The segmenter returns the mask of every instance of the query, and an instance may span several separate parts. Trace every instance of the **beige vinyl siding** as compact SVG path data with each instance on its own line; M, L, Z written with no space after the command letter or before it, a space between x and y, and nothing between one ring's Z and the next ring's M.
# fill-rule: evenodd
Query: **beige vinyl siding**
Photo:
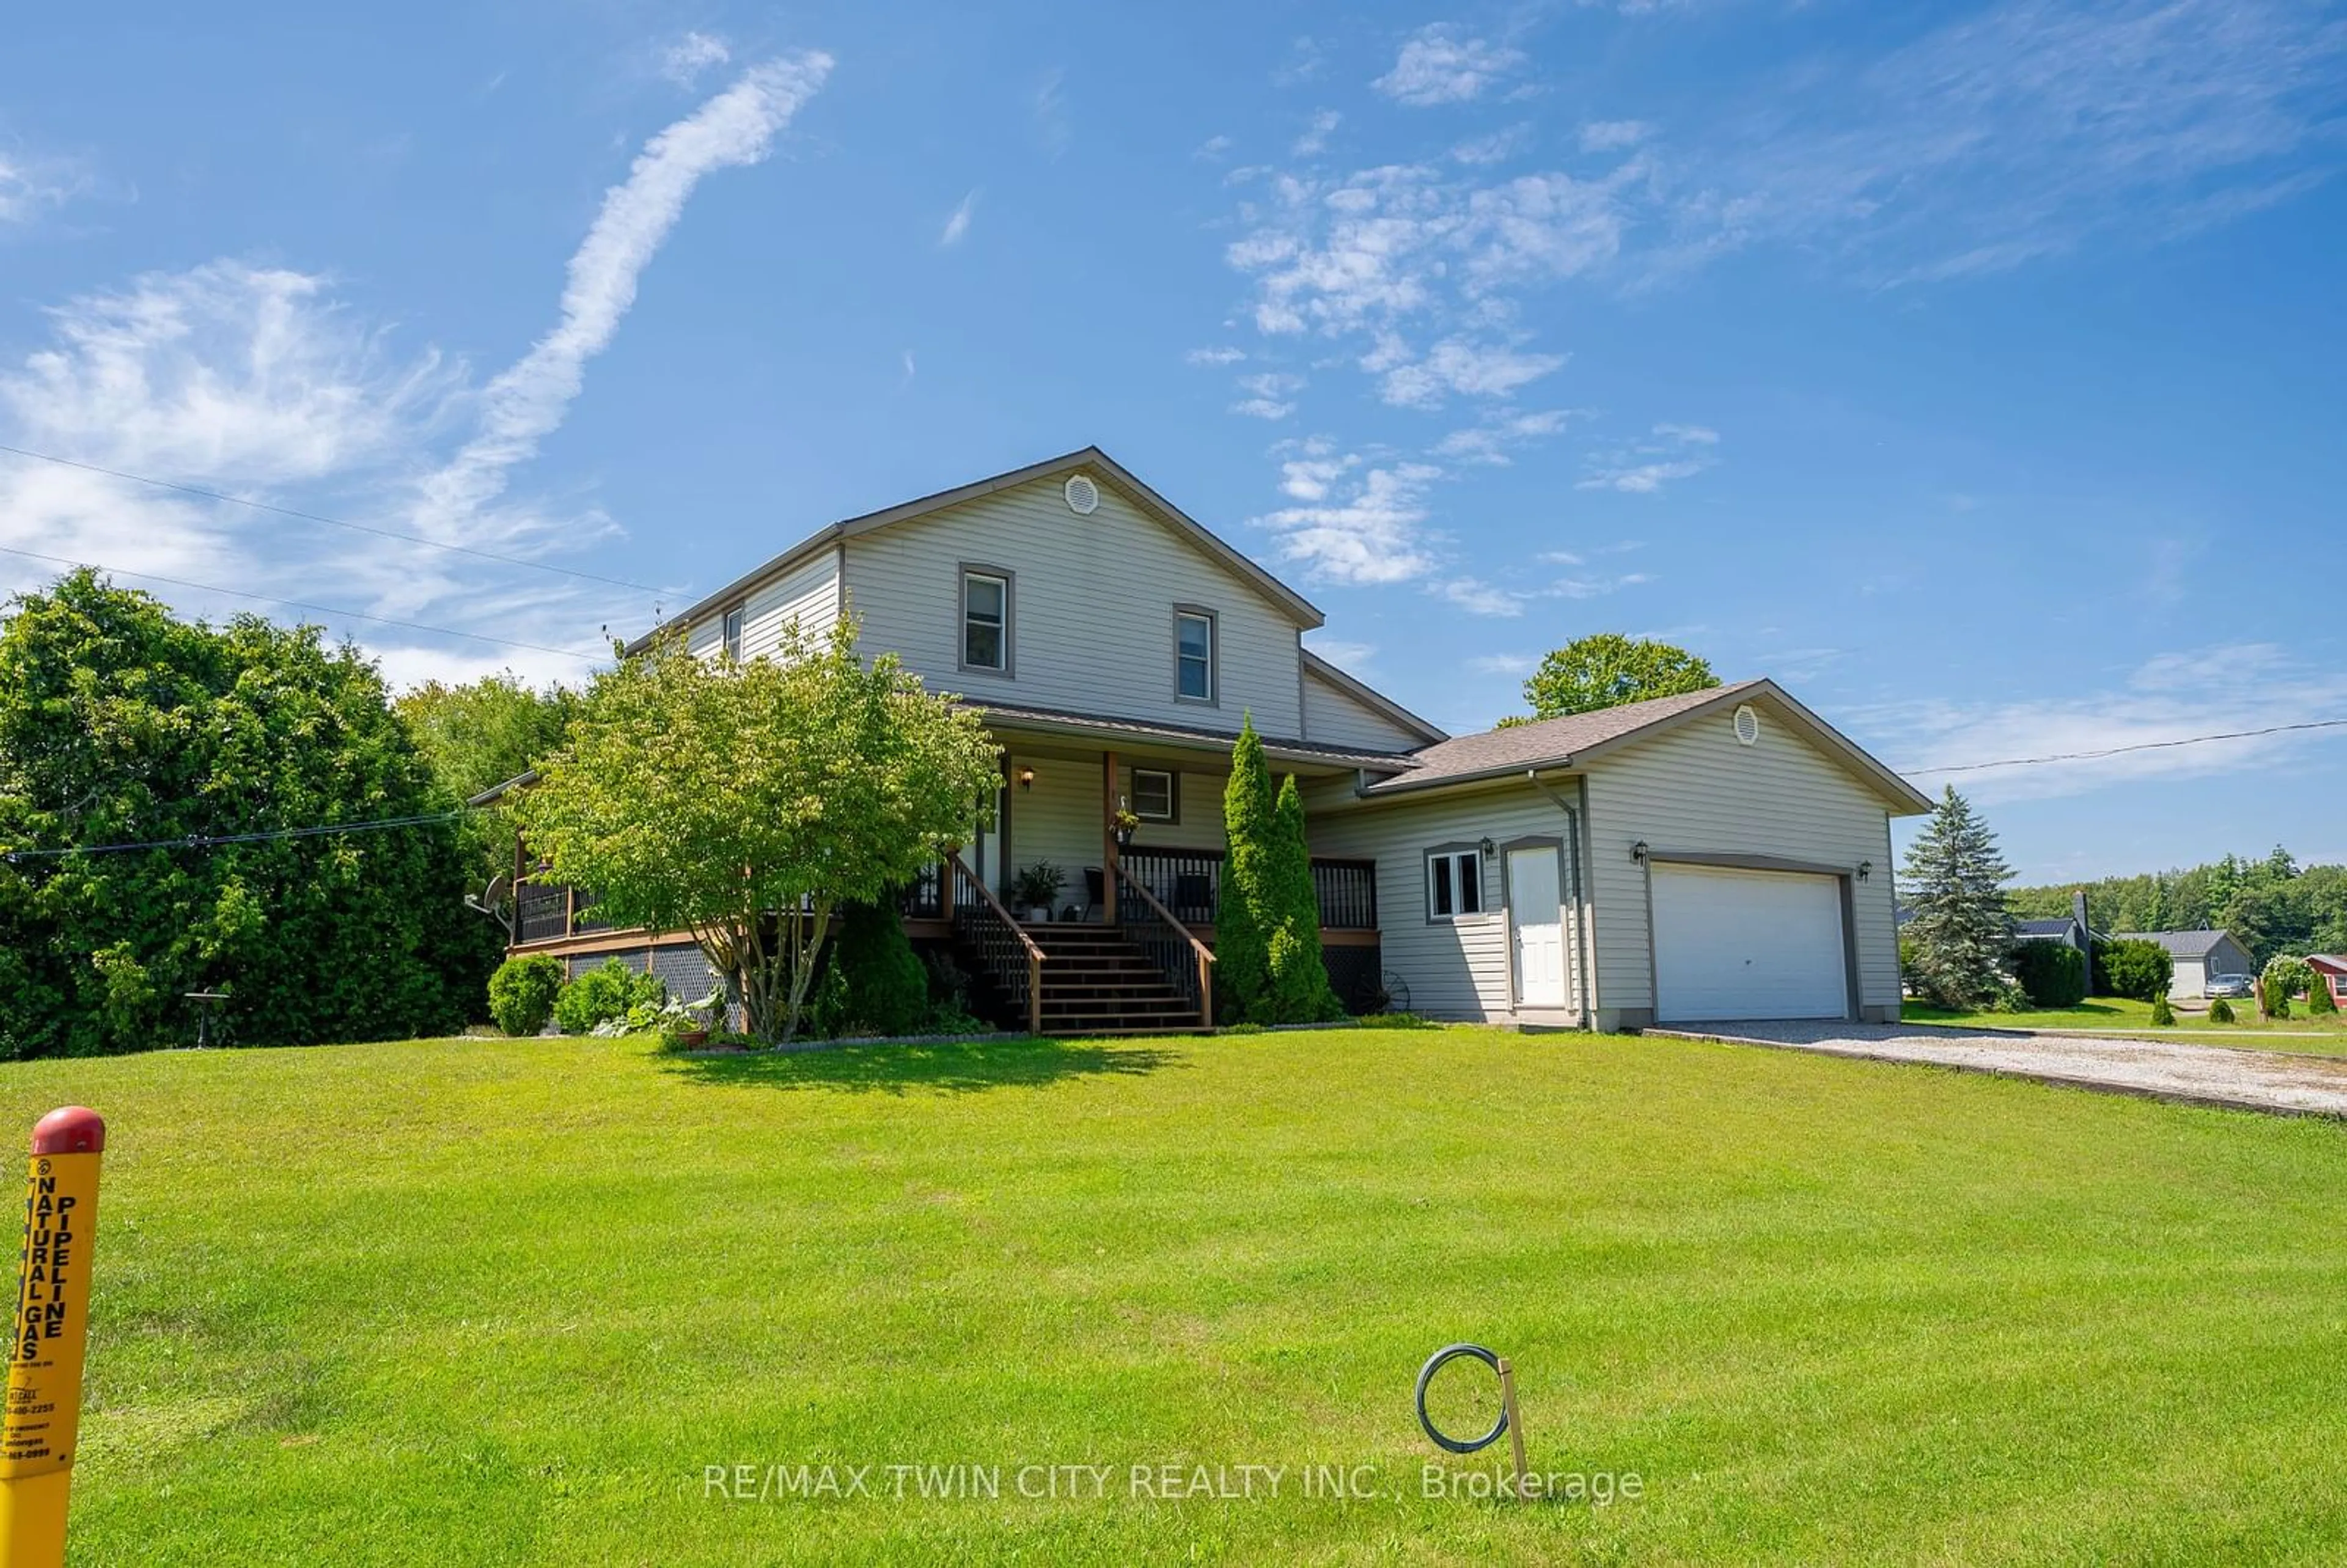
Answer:
M1133 794L1131 779L1133 768L1176 772L1180 820L1174 824L1144 820L1137 830L1134 843L1140 847L1224 849L1226 843L1222 803L1226 774L1184 770L1145 762L1120 764L1120 794L1130 802Z
M1305 671L1303 738L1322 744L1346 746L1372 751L1407 752L1426 744L1425 740L1337 687L1317 677L1308 669Z
M741 602L743 610L741 655L745 661L775 651L785 625L795 618L807 636L817 640L827 634L839 616L839 587L836 552L827 549L790 572L750 591ZM700 658L714 655L722 644L723 610L721 607L689 628L688 650Z
M1504 852L1482 862L1487 910L1481 917L1429 923L1424 852L1447 844L1472 844L1489 836L1496 846L1524 837L1568 837L1570 820L1554 804L1523 785L1500 790L1421 798L1406 804L1329 811L1309 820L1312 852L1320 856L1375 859L1382 967L1408 983L1411 1011L1448 1020L1502 1020L1514 1012L1508 918L1502 904ZM1568 977L1574 972L1579 935L1573 908L1572 862L1568 847L1560 870Z
M1267 736L1296 736L1302 727L1297 626L1253 586L1208 558L1123 497L1111 479L1094 473L1102 501L1090 518L1073 515L1061 497L1064 476L1053 476L854 537L846 543L847 591L867 650L893 650L932 686L986 700L1236 732L1245 710ZM959 669L959 570L966 562L1013 574L1012 677ZM1174 606L1211 610L1217 619L1214 704L1175 699Z
M1082 906L1087 896L1083 867L1102 864L1103 773L1098 759L1089 763L1061 758L1023 755L1013 751L1010 762L1014 782L1022 769L1034 769L1034 784L1023 788L1014 783L1009 793L1010 815L1009 835L1010 864L1005 890L1019 872L1040 860L1056 866L1066 878L1058 907Z
M1587 773L1596 989L1604 1012L1650 1015L1654 1004L1646 870L1631 857L1632 845L1642 840L1659 854L1765 856L1846 870L1871 861L1871 876L1850 883L1861 1016L1896 1017L1899 994L1893 890L1885 803L1797 732L1792 721L1761 702L1761 734L1753 747L1737 743L1730 712L1707 715L1591 762Z

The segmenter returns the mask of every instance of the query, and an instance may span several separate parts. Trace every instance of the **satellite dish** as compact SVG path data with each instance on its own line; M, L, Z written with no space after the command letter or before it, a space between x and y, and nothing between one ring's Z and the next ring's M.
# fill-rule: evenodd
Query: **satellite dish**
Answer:
M507 892L508 880L503 874L492 876L480 896L466 894L463 901L466 907L485 915L496 921L506 931L509 945L513 936L513 922L502 907Z

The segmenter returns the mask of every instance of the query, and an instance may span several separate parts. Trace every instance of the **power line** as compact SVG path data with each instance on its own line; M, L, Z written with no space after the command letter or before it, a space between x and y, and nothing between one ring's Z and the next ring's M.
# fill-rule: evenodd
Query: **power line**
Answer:
M434 548L610 586L655 594L668 591L654 587L475 548L451 544L422 537L289 507L0 443L1 452L208 499Z
M92 856L157 849L200 848L379 831L455 821L466 814L462 810L347 824L333 824L231 835L190 835L177 838L104 845L0 851L0 859L10 862Z
M2260 737L2281 733L2347 728L2347 717L2273 725L2241 731L2209 733L2176 739L2140 743L2094 750L1959 764L1952 764L1906 769L1906 773L1917 774L1961 773L2098 759L2131 753L2188 746L2220 741Z
M547 652L572 658L594 659L601 654L532 643L288 600L160 575L129 570L1 545L0 552L68 567L79 568L203 591L229 595L322 615L352 619L439 635L450 636L517 649Z

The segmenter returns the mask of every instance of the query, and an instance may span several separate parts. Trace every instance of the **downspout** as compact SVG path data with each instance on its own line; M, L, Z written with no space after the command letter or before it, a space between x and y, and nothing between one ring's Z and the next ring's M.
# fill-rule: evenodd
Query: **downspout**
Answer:
M1585 1030L1594 1028L1590 985L1588 941L1589 910L1583 885L1582 863L1581 810L1540 778L1537 768L1526 768L1525 780L1560 809L1568 817L1572 891L1575 911L1575 993L1579 1000L1580 1026Z

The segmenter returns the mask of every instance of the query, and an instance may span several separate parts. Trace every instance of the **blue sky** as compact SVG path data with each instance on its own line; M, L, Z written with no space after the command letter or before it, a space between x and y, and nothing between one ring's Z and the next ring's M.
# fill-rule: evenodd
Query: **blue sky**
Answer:
M0 546L379 616L317 618L364 642L397 681L500 668L575 676L602 628L632 632L821 523L1095 441L1324 606L1321 650L1453 731L1507 713L1532 658L1586 630L1662 634L1706 654L1727 678L1769 673L1895 766L1983 762L2347 715L2346 309L2338 259L2347 237L2347 9L2280 3L1903 5L1624 0L1493 7L559 6L65 10L14 30L0 82L0 441L591 573L535 572L0 455ZM1957 776L2032 879L2142 869L2285 842L2305 857L2347 859L2347 733L2333 731ZM191 611L238 609L226 596L143 580ZM52 576L42 560L0 554L0 589ZM533 647L467 642L383 621L477 630Z

